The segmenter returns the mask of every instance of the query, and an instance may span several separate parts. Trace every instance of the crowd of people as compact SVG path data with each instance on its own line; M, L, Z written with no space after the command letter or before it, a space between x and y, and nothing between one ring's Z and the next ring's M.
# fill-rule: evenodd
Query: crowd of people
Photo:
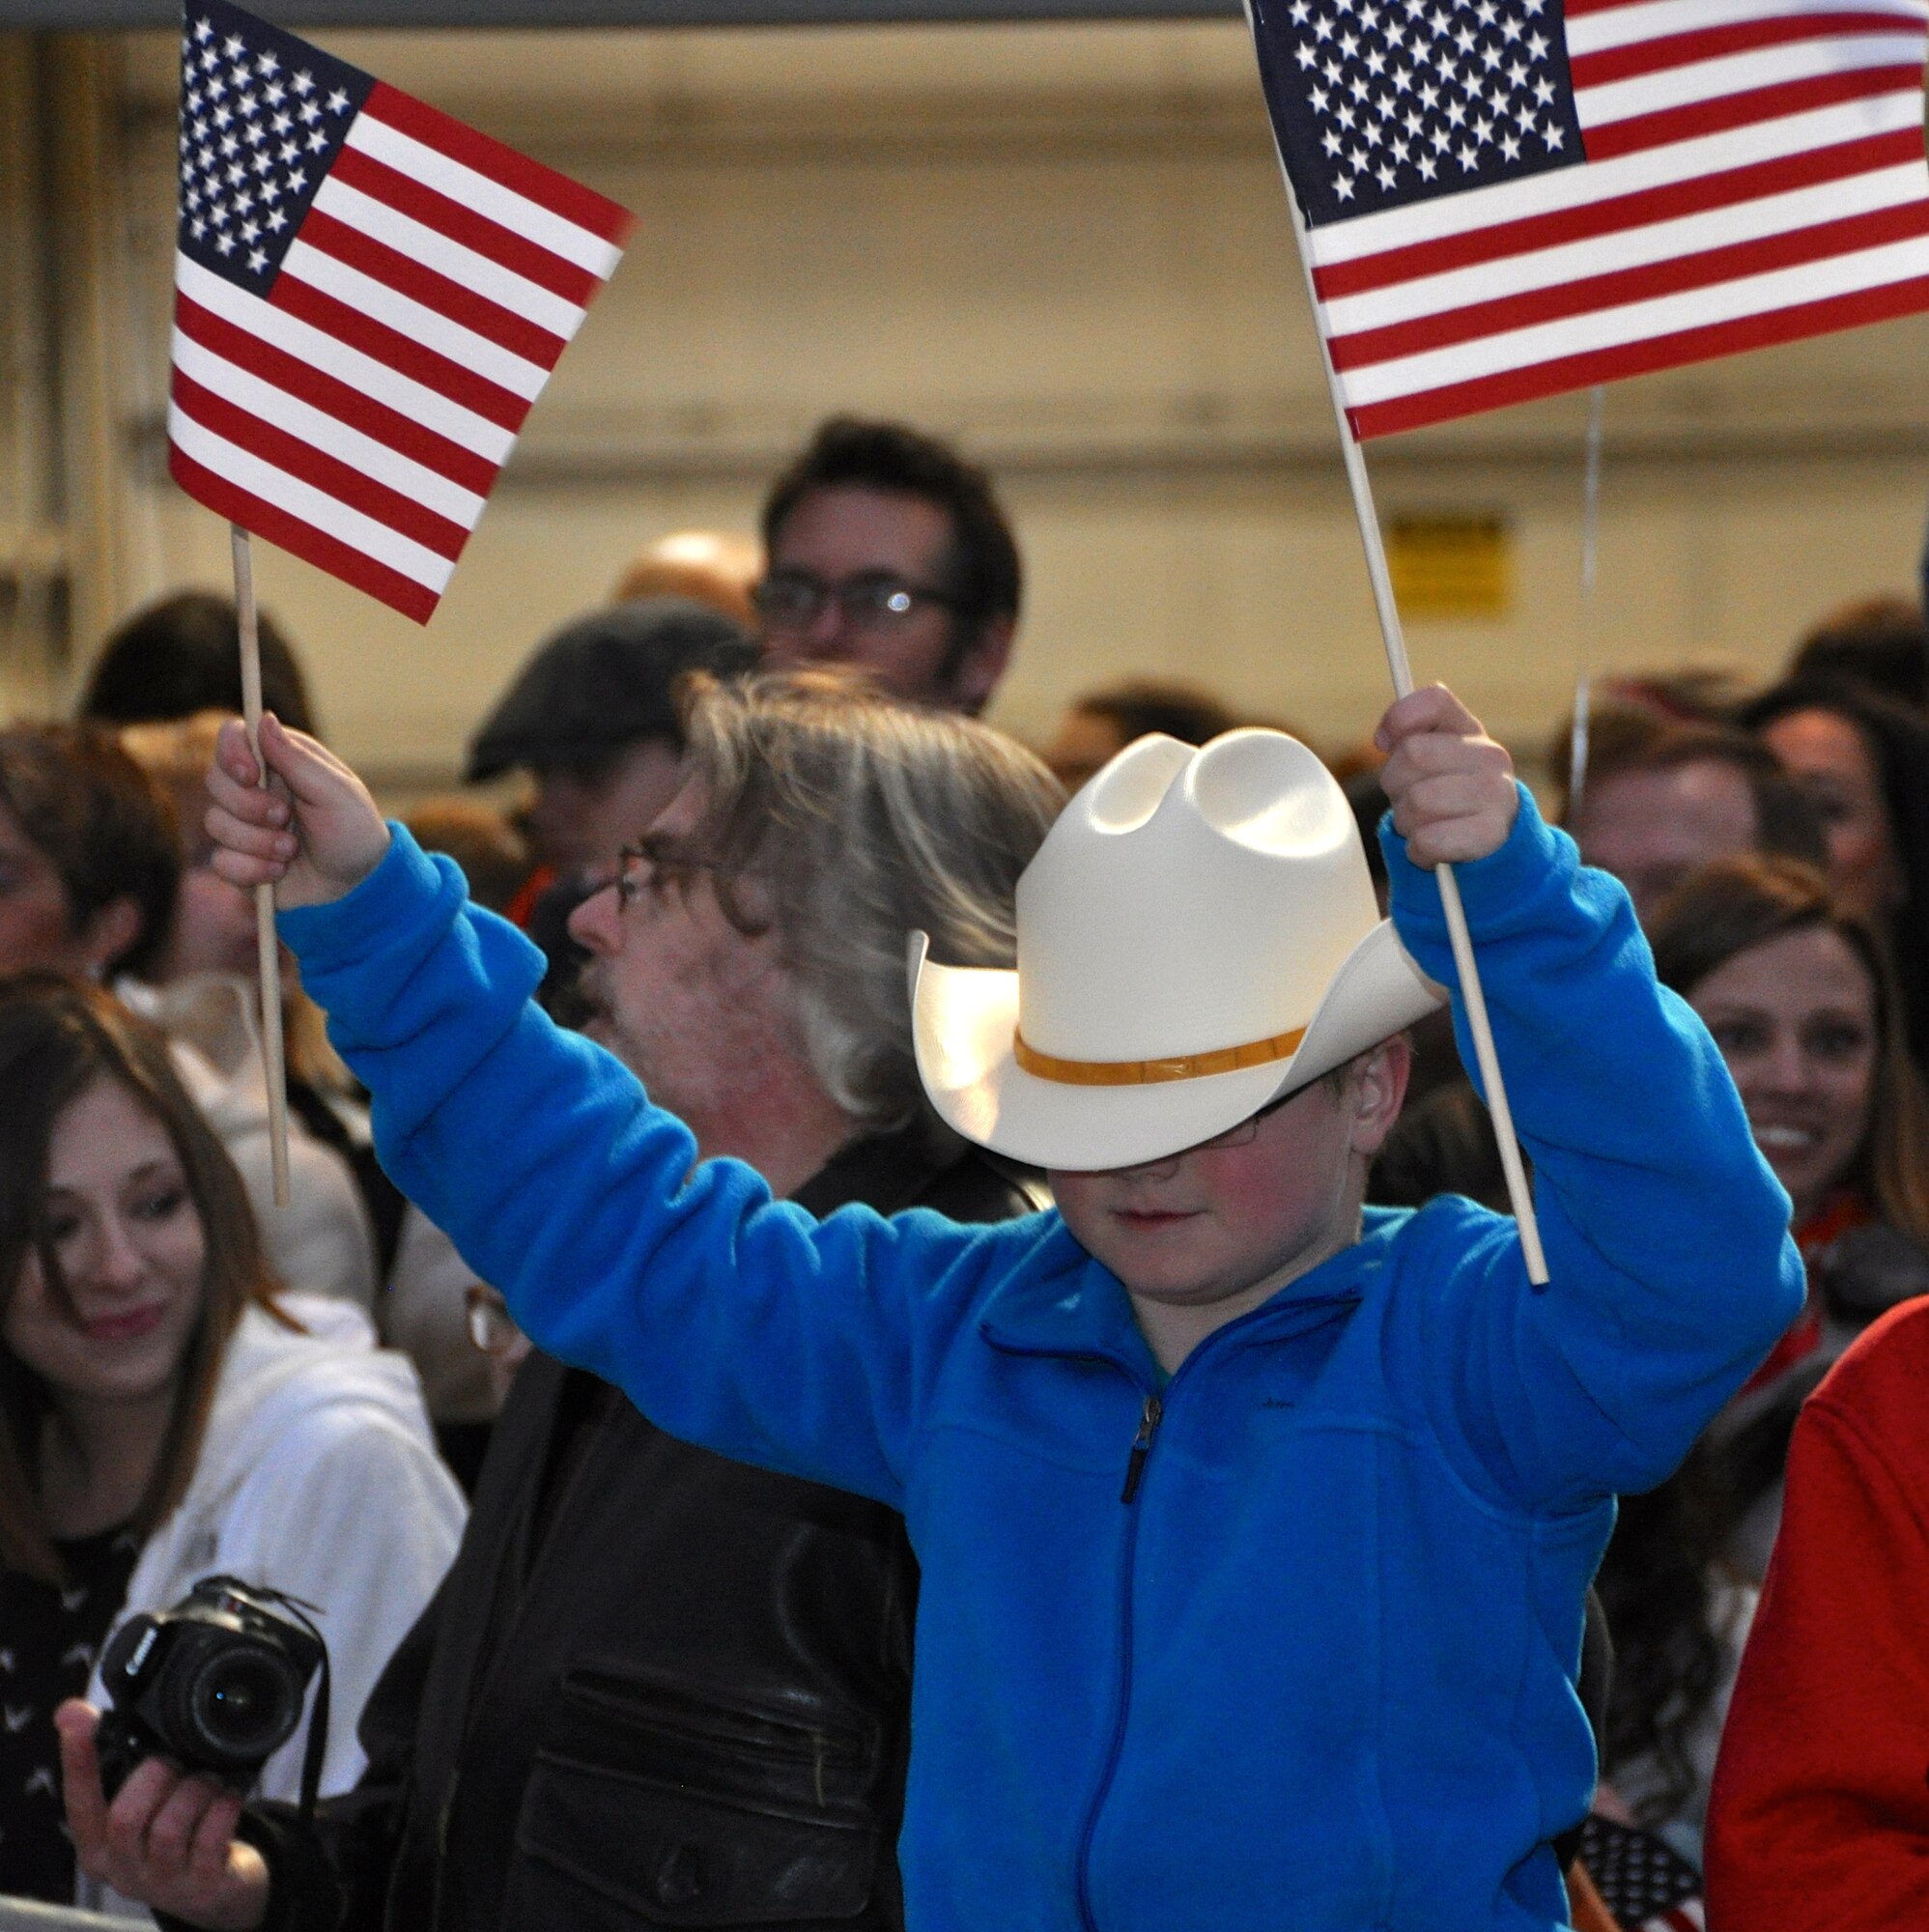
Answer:
M1541 759L1547 813L1451 692L1415 693L1359 744L1323 748L1185 684L1138 678L1082 696L1035 753L979 722L1020 635L1022 557L988 477L944 441L900 424L834 418L770 487L758 541L681 532L540 645L470 738L465 780L520 775L520 806L451 792L388 826L326 743L293 643L265 618L260 754L241 734L233 606L198 591L164 599L105 640L72 719L0 729L0 1891L183 1927L468 1932L529 1926L1149 1926L1891 1928L1929 1920L1929 1649L1916 1634L1929 1554L1929 639L1915 606L1869 601L1820 623L1766 691L1675 668L1600 681ZM243 1791L158 1754L105 1789L96 1741L109 1634L221 1573L318 1611L332 1690ZM1548 1254L1546 1286L1526 1275L1432 869L1457 866ZM251 887L280 890L293 1205L273 1207Z

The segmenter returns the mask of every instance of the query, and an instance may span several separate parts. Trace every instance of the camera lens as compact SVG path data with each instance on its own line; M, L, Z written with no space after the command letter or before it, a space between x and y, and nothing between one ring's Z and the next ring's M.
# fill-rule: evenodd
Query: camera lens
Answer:
M253 1764L268 1756L293 1733L301 1714L303 1684L289 1662L277 1653L249 1643L218 1649L206 1658L184 1687L184 1713L194 1757L211 1766Z

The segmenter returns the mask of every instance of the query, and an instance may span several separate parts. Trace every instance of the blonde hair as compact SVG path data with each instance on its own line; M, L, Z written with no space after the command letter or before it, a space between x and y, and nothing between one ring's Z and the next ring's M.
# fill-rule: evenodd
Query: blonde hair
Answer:
M209 708L183 720L128 724L118 733L123 748L154 780L170 790L184 824L198 825L206 809L205 777L213 760L219 729L234 714Z
M693 838L718 866L718 891L725 912L743 930L756 929L733 882L753 874L795 982L807 1051L825 1089L843 1111L874 1127L900 1126L924 1114L913 1049L904 952L910 930L927 932L934 958L954 965L1009 968L1015 955L1014 886L1064 803L1064 790L1032 752L971 719L885 701L850 670L810 669L723 685L708 678L693 681L685 705L690 776L703 789L703 818Z
M762 545L735 533L686 529L654 541L627 566L610 598L617 603L666 596L685 597L711 607L752 633L758 625L752 590L764 572Z

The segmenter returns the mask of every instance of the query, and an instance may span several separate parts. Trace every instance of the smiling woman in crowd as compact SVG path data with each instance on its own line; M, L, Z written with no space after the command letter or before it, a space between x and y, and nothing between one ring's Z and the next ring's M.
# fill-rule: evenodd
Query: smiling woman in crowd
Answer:
M1810 1296L1802 1316L1673 1478L1648 1494L1627 1497L1597 1583L1613 1631L1617 1658L1603 1768L1610 1791L1636 1818L1698 1862L1716 1746L1781 1509L1783 1466L1799 1406L1857 1332L1896 1301L1929 1288L1929 1114L1897 1021L1897 994L1886 952L1867 920L1843 910L1819 871L1790 860L1745 855L1701 868L1659 904L1650 932L1660 980L1684 995L1709 1028L1733 1076L1758 1145L1792 1199L1792 1231L1809 1269Z
M1709 1027L1737 1084L1759 1147L1792 1199L1792 1232L1808 1266L1811 1293L1804 1314L1711 1432L1709 1446L1726 1462L1731 1503L1740 1518L1730 1551L1757 1578L1765 1567L1779 1513L1779 1476L1797 1406L1858 1331L1897 1301L1929 1289L1929 1103L1909 1053L1902 1003L1889 952L1867 914L1851 909L1814 870L1788 861L1745 857L1710 867L1683 885L1660 908L1651 932L1659 978L1684 995Z
M1846 1193L1860 1203L1863 1219L1875 1211L1929 1234L1919 1089L1911 1078L1890 1022L1894 993L1889 964L1862 912L1849 910L1812 869L1784 859L1740 858L1704 868L1662 905L1651 936L1664 980L1682 992L1709 1025L1745 1097L1759 1145L1791 1196L1798 1227L1821 1214L1832 1195Z
M102 1641L124 1615L171 1607L199 1577L219 1571L299 1597L325 1610L335 1691L322 1788L350 1786L362 1768L354 1726L374 1676L439 1581L461 1530L461 1498L434 1454L414 1375L400 1358L303 1330L331 1307L313 1295L279 1304L238 1172L181 1084L163 1037L92 985L48 974L0 983L0 1892L71 1898L75 1861L62 1830L53 1708L86 1687ZM265 1767L264 1791L294 1796L305 1734L299 1731Z
M1705 868L1665 900L1650 932L1660 978L1684 995L1709 1027L1742 1094L1759 1147L1792 1198L1794 1232L1812 1264L1842 1247L1896 1254L1895 1235L1918 1248L1929 1244L1929 1109L1906 1050L1892 962L1866 916L1847 909L1813 869L1787 860L1745 856ZM1810 1310L1860 1324L1872 1313L1858 1306ZM1823 1270L1822 1287L1833 1282L1838 1269ZM1877 1227L1887 1231L1880 1245L1870 1239Z
M1708 1026L1735 1079L1759 1147L1792 1199L1792 1232L1808 1266L1811 1295L1801 1318L1711 1432L1704 1451L1717 1460L1727 1507L1735 1519L1728 1550L1747 1575L1760 1578L1779 1518L1781 1467L1799 1404L1858 1331L1897 1302L1929 1290L1929 1102L1910 1055L1896 973L1874 918L1809 867L1785 860L1745 856L1703 868L1661 903L1650 934L1660 980L1684 995Z

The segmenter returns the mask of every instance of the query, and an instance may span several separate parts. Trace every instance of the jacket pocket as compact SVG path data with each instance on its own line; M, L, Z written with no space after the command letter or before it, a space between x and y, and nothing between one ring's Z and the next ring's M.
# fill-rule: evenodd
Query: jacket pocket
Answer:
M877 1882L883 1828L877 1809L878 1747L857 1732L808 1725L748 1704L716 1702L625 1672L580 1669L567 1676L549 1740L536 1756L522 1805L504 1916L509 1925L567 1924L583 1932L615 1932L622 1927L848 1926L865 1916Z

